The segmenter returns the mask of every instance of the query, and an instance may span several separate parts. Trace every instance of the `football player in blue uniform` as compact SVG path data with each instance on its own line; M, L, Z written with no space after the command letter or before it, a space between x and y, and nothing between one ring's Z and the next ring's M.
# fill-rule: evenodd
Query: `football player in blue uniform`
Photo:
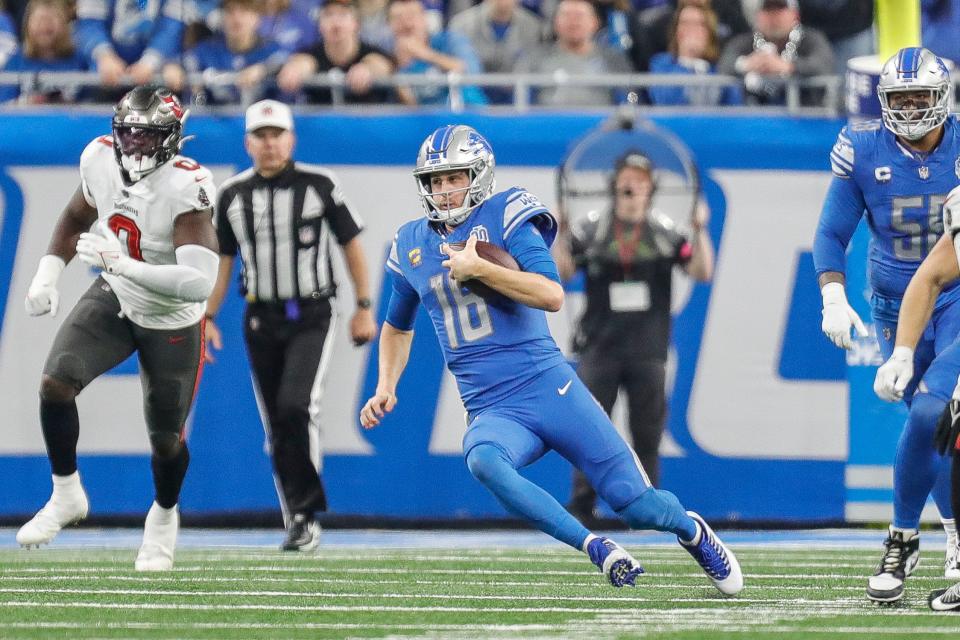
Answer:
M673 494L652 488L635 454L617 433L610 420L568 364L550 335L544 310L558 311L565 297L549 248L557 233L557 221L534 195L518 187L495 193L493 148L471 127L450 124L437 130L422 143L414 173L426 217L403 224L397 234L386 265L394 283L379 348L379 377L376 392L364 405L359 419L366 429L375 426L397 405L396 386L409 357L416 311L421 302L428 312L467 411L467 429L462 446L469 471L510 511L553 537L585 553L614 586L633 585L642 568L614 541L592 534L545 491L517 472L553 449L586 474L600 496L633 528L672 532L722 593L733 596L743 588L742 574L736 558L698 514L685 511ZM476 241L486 241L512 254L521 269L515 271L478 257ZM468 288L476 280L491 291L483 297ZM457 243L466 243L462 251L450 248Z
M910 354L915 351L935 310L941 291L951 283L956 283L960 276L960 187L956 187L950 193L943 207L944 234L917 270L904 294L899 314L895 348ZM960 512L960 451L957 447L960 433L960 383L947 398L951 401L941 415L936 431L936 446L940 453L952 456L951 497L955 519ZM929 391L944 400L945 384L957 379L960 368L960 340L939 354L927 370L924 379L936 380L936 388ZM877 393L883 396L898 396L913 376L912 359L896 360L892 358L879 371L876 380ZM929 607L935 611L960 612L960 581L951 587L934 590L928 597Z
M906 402L910 412L898 444L894 464L894 516L880 564L868 582L867 597L878 602L894 602L903 596L903 582L919 562L919 519L931 490L949 537L944 571L948 577L960 577L957 561L957 541L950 503L948 463L932 447L936 422L957 380L943 375L945 368L930 365L960 334L960 287L956 282L943 289L923 338L915 348L895 347L898 314L905 289L912 275L943 233L940 209L960 177L960 128L955 117L949 116L951 84L944 62L926 49L912 47L903 49L884 64L878 86L883 119L851 124L842 129L830 155L834 175L824 204L814 243L814 259L823 298L822 330L839 348L851 347L851 327L866 336L864 324L848 303L844 290L845 250L864 212L871 232L869 252L869 281L872 289L871 308L881 353L888 361L878 373L878 379L911 368L911 375L899 375L895 392L883 393L883 383L874 385L882 398Z

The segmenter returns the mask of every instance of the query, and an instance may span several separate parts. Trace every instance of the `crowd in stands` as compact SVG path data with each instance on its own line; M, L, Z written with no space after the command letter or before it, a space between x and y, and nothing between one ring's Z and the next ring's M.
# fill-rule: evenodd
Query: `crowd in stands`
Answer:
M549 86L533 86L526 97L535 104L568 107L613 104L627 100L658 105L784 104L788 79L843 73L848 58L874 53L874 0L377 0L8 0L0 0L0 70L20 73L17 85L0 86L0 100L30 104L114 100L130 85L159 80L179 92L187 103L216 105L245 104L266 97L292 103L326 105L334 102L335 89L311 82L317 78L343 78L342 101L349 104L447 105L451 97L444 83L389 86L379 82L395 73L444 77L449 73L544 74L559 81ZM960 63L960 0L922 0L924 44L937 53ZM721 74L739 81L601 89L562 79L636 73L700 75ZM501 86L461 86L460 97L465 105L510 103L516 99L512 83ZM55 88L37 82L37 71L92 71L99 77L99 86ZM801 94L801 103L817 104L823 99L823 88L806 88Z

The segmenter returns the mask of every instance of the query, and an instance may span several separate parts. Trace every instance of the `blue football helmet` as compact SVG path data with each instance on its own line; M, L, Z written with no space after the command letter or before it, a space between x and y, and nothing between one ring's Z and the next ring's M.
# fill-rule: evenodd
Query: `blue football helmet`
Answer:
M492 148L488 141L473 128L465 125L447 125L436 130L425 139L420 148L414 173L420 198L426 214L430 220L455 226L465 220L473 210L492 195L495 189L494 169L495 159ZM467 192L462 205L454 208L439 207L434 199L438 194L431 193L431 176L436 173L443 173L458 170L466 170L469 177L469 186L462 190ZM449 191L442 194L448 196L456 191Z
M880 102L883 122L886 128L895 134L908 140L918 140L945 121L950 111L952 87L947 68L942 60L930 51L921 47L908 47L901 50L887 61L882 68L877 90ZM929 107L891 108L890 95L906 91L929 91Z

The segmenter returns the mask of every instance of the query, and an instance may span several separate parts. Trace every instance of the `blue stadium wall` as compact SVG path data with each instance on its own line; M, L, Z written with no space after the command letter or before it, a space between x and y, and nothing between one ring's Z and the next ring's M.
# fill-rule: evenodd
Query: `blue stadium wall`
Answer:
M890 460L902 413L873 399L869 389L877 356L869 341L861 341L847 360L819 334L819 299L810 254L812 234L829 178L828 152L843 122L829 119L670 116L653 120L683 139L696 156L713 216L709 230L719 250L715 283L685 288L676 309L668 437L664 444L663 485L706 516L750 520L812 521L883 518L890 499ZM0 421L6 434L0 443L0 516L30 513L47 498L51 481L38 426L36 391L41 365L57 326L94 274L73 264L63 278L65 308L57 318L26 319L21 300L60 210L78 182L76 164L85 143L109 130L105 114L8 112L0 120L0 190L3 200L0 246ZM456 450L463 427L431 328L420 316L412 363L400 384L397 413L375 431L361 432L356 412L375 384L375 350L350 348L345 334L352 296L346 287L339 303L343 315L324 400L324 473L333 512L449 518L505 515L500 506L471 478ZM573 141L603 120L605 114L457 115L439 112L386 116L318 115L297 117L298 159L333 167L369 225L364 244L372 261L380 265L396 225L420 213L409 171L422 138L435 127L455 120L472 124L488 136L497 153L499 186L520 182L553 204L553 170ZM219 319L228 345L205 371L190 424L191 468L183 491L182 510L196 514L277 509L276 496L242 344L242 302L233 291ZM81 470L96 514L143 513L153 494L134 362L130 360L81 395ZM188 155L214 168L219 179L250 165L242 146L242 119L199 115L188 122ZM564 502L569 494L569 465L553 453L525 472ZM565 342L573 318L562 313L551 319ZM862 278L851 287L853 304L866 314ZM375 287L382 286L380 268L371 268ZM377 309L382 319L386 302L381 295ZM853 255L862 250L862 232Z

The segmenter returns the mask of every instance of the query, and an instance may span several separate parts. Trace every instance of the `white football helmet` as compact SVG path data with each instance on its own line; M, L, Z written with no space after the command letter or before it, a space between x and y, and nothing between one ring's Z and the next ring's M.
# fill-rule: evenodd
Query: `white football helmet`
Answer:
M426 214L430 220L454 226L466 219L472 211L494 193L495 185L494 173L495 159L492 148L488 141L473 128L465 125L447 125L437 129L425 139L420 148L414 173L420 198ZM467 170L470 180L462 206L452 208L440 208L433 198L438 195L450 195L456 191L433 194L431 190L431 174Z
M902 49L885 63L882 69L877 89L884 125L891 132L908 140L918 140L945 121L950 111L952 87L947 69L943 61L929 50L921 47L908 47ZM904 91L928 91L930 98L929 107L891 108L890 95Z

